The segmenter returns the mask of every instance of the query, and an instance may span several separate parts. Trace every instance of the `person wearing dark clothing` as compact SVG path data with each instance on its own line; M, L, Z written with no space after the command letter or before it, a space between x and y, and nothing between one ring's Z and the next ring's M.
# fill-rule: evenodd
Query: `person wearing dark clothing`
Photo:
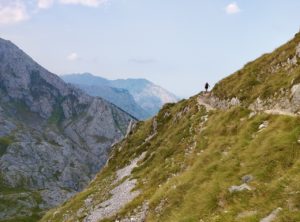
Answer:
M207 83L205 85L205 91L208 92L208 88L211 86Z

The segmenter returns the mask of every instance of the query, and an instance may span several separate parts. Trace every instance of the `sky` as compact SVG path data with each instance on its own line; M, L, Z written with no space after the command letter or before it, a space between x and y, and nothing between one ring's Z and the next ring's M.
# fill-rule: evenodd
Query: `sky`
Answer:
M270 52L293 37L300 28L300 0L238 0L234 1L220 0L0 0L0 37L12 41L39 63L50 71L59 75L63 74L89 72L109 79L126 78L145 78L171 91L180 97L189 97L203 90L204 82L209 82L211 86L223 78L243 67L243 65L265 53Z

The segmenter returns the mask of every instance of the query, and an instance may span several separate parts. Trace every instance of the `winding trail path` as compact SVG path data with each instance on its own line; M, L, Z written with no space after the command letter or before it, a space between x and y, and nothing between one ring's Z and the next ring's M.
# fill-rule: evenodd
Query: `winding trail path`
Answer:
M207 95L199 95L197 98L197 102L199 106L203 106L205 107L207 111L217 110L218 109L214 107L207 102L208 99L209 101L209 94L205 94ZM281 115L295 117L300 116L295 113L291 112L287 110L277 109L270 109L266 110L263 110L261 111L267 114L274 115ZM257 112L257 110L250 109L254 112Z
M288 111L277 109L271 109L269 110L265 110L263 111L267 114L276 115L282 115L295 117L299 116L296 114Z

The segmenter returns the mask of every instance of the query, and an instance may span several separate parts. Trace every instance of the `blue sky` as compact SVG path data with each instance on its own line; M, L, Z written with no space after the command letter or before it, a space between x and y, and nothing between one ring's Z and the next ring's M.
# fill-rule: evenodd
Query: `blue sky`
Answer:
M182 97L187 97L199 92L207 80L211 85L240 68L249 61L254 59L264 53L271 51L293 37L300 27L300 0L242 0L238 1L214 0L0 0L0 37L11 40L47 69L57 74L86 72L90 72L110 79L123 78L146 78L164 87Z

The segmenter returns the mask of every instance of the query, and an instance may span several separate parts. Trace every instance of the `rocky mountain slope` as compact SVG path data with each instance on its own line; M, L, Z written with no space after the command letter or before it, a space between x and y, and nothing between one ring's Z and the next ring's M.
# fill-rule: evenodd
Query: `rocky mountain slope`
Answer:
M94 98L84 93L80 90L63 82L59 77L49 72L39 65L16 46L8 41L0 39L0 221L36 221L45 210L60 203L70 196L84 188L105 163L107 159L107 154L112 144L123 138L129 125L136 121L133 117L111 104L99 98Z
M140 119L146 119L155 115L164 104L167 103L177 102L178 98L174 95L161 87L156 85L149 81L145 79L130 79L108 80L98 76L94 76L88 73L82 74L73 74L61 76L65 81L76 85L90 94L95 96L99 96L113 103ZM136 106L132 101L132 97L137 104ZM128 96L127 91L132 96Z
M215 221L230 222L234 221L253 222L271 222L300 221L299 189L300 171L300 118L298 114L299 101L300 33L298 33L293 40L269 54L263 56L247 65L241 70L218 83L210 94L201 93L187 100L183 100L176 104L168 104L151 120L137 123L127 138L115 145L106 165L86 189L59 207L50 210L41 221L53 222L70 221L96 222L101 221L137 222L148 221Z

